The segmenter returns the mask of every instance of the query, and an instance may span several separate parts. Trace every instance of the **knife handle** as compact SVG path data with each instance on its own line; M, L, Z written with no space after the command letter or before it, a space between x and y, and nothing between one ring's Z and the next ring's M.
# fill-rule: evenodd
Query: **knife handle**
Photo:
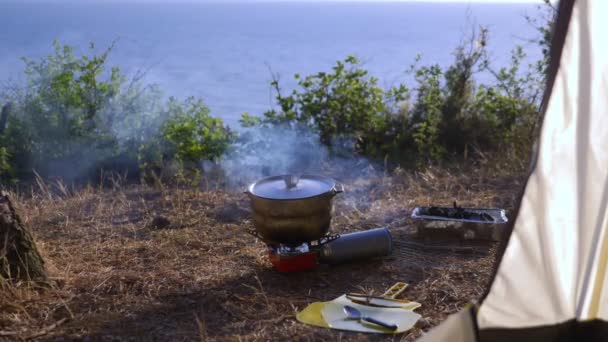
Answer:
M391 324L375 319L371 317L362 317L362 320L368 322L384 327L391 330L397 330L397 325L393 324Z

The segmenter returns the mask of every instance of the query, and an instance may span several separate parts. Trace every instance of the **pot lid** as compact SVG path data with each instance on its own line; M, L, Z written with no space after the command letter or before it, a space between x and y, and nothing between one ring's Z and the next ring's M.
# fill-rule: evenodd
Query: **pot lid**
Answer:
M286 200L291 199L302 199L317 196L331 191L336 185L334 180L326 177L311 175L283 175L279 176L275 176L262 179L250 185L248 190L252 195L268 199Z

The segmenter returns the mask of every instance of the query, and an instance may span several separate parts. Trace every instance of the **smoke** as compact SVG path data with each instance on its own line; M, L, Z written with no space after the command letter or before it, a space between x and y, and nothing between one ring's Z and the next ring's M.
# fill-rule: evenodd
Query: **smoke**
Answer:
M234 187L240 187L265 177L287 174L320 174L340 179L362 177L366 177L379 172L370 161L363 157L357 156L354 150L354 139L342 138L335 139L331 149L320 143L318 134L307 128L293 128L289 126L273 126L248 128L241 132L238 139L224 156L215 164L203 161L203 168L206 173L213 168L219 168L224 176L226 185Z
M137 79L101 105L97 110L93 118L82 120L84 116L84 108L63 105L59 100L38 96L46 84L39 78L29 86L24 86L18 83L10 83L4 88L0 89L0 106L6 103L13 104L5 133L7 138L3 142L14 157L11 166L25 181L32 170L46 178L59 178L69 183L79 183L99 180L100 172L115 172L128 175L130 180L137 181L139 169L137 157L139 147L157 135L167 115L166 100L157 86L144 84ZM41 97L43 105L38 106L32 105L32 100Z
M219 160L218 164L225 176L228 184L240 186L256 179L273 175L290 174L318 173L329 156L328 150L319 143L319 136L307 130L297 130L287 126L277 126L275 127L262 127L248 128L240 132L238 139L224 156Z
M136 83L131 85L117 96L107 105L103 109L99 114L104 122L104 124L121 147L125 147L134 142L142 143L146 141L157 133L167 118L167 111L165 105L166 100L157 84L144 85L139 83Z

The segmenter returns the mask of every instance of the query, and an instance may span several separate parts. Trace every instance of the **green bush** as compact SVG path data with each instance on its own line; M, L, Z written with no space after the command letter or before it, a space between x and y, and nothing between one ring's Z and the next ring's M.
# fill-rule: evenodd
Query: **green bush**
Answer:
M226 152L236 134L224 125L221 119L211 117L209 108L205 106L203 102L194 98L188 98L183 103L174 98L170 98L163 116L165 120L158 130L155 136L139 146L138 161L145 180L149 182L161 179L173 179L177 177L179 181L196 182L201 170L201 162L205 160L215 161Z
M54 54L36 61L24 58L26 83L14 93L0 97L0 102L9 101L14 104L6 126L0 137L0 179L29 179L34 169L44 177L58 176L74 180L92 178L102 169L122 172L126 170L136 174L154 159L150 156L162 155L165 163L175 160L192 162L195 158L206 159L217 158L226 147L230 135L220 119L211 118L207 107L199 100L189 99L183 103L171 98L166 102L157 87L143 85L137 77L129 82L118 68L109 68L107 61L112 46L99 54L95 54L95 47L91 43L89 54L76 56L72 48L55 42Z
M12 169L10 163L10 155L6 147L0 147L0 177L4 175L8 175L7 176L12 174Z
M440 132L440 126L443 114L442 109L444 101L441 86L441 79L443 75L441 68L437 64L429 67L420 67L415 72L415 79L418 86L416 89L417 95L416 100L411 113L410 119L412 123L412 135L416 150L420 156L425 156L431 159L439 159L445 154L445 147L439 144Z
M531 69L521 70L526 56L520 46L513 50L510 66L494 71L485 53L486 31L482 29L481 34L469 42L483 42L475 47L457 47L454 63L443 73L438 66L420 67L415 70L417 85L417 98L411 117L415 127L414 131L415 143L423 159L440 160L449 156L462 156L470 149L489 152L517 149L531 145L532 133L538 119L539 91L542 87L542 75ZM474 72L485 72L494 76L494 83L475 85Z
M282 95L278 80L273 80L271 84L277 92L276 98L279 109L266 111L262 118L244 115L240 123L245 126L260 125L273 125L282 126L289 125L309 128L319 135L320 141L331 149L339 150L345 138L356 140L355 149L367 154L374 154L378 152L378 134L387 130L387 115L408 97L408 89L404 86L395 87L385 91L377 85L378 79L368 76L368 71L362 69L360 63L355 57L349 56L343 61L338 61L330 73L322 72L302 78L300 75L295 75L299 88L294 90L288 95Z
M71 161L77 163L71 167L79 168L82 164L77 162L85 159L87 150L110 147L112 143L111 139L98 114L101 109L115 96L124 80L117 69L113 69L103 76L105 63L110 48L98 56L87 56L75 57L72 48L55 43L55 54L37 61L24 58L25 65L26 84L11 100L15 102L7 127L3 135L3 143L11 157L11 166L20 176L32 169L45 173L49 172L55 162Z
M504 149L512 148L521 143L530 144L540 117L538 111L544 75L528 71L524 72L521 70L522 62L526 56L521 47L516 47L512 53L511 66L501 68L498 72L493 72L496 82L492 85L483 85L479 87L472 105L471 112L484 119L488 127L480 132L488 131L485 137L479 137L479 129L470 129L472 142L478 145L484 145L498 147Z
M223 123L221 119L211 117L209 108L205 106L201 100L197 100L193 98L189 98L182 104L173 98L169 102L169 118L162 128L161 134L170 146L172 152L180 161L196 164L205 159L214 160L220 157L230 144L233 134Z

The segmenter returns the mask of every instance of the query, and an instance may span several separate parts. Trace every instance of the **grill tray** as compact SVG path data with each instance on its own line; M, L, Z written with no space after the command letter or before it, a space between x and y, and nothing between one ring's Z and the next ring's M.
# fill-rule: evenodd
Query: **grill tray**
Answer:
M508 222L505 211L504 209L490 208L462 208L440 207L416 207L411 214L412 219L436 220L473 223L482 224L503 224ZM448 215L440 215L439 212L442 212ZM486 218L485 220L484 217L491 217L491 220ZM459 217L459 213L465 213Z

